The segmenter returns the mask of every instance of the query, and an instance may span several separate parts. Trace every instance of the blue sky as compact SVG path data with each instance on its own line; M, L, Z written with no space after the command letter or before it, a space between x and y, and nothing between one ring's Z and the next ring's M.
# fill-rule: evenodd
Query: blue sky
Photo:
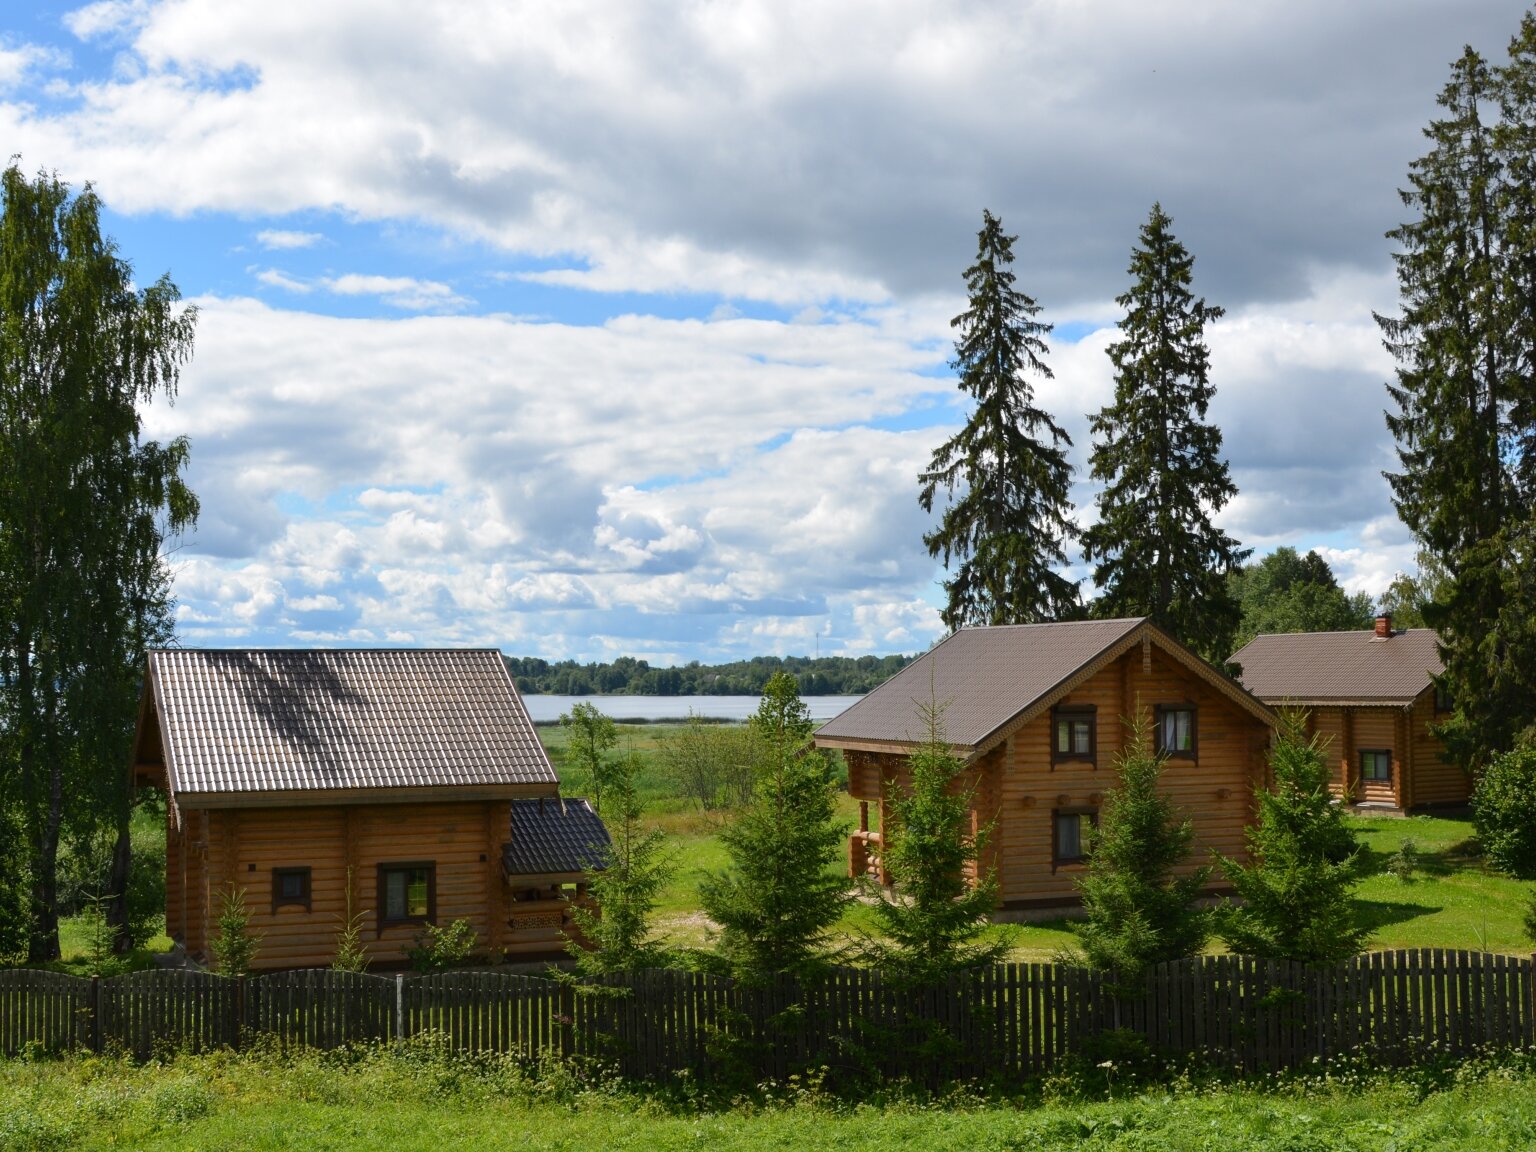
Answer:
M1385 233L1448 64L1467 41L1495 53L1514 31L1519 10L1487 2L1013 3L415 3L114 0L32 5L0 15L0 127L24 166L95 184L121 249L144 280L168 271L200 313L196 351L176 402L149 413L153 436L190 435L203 520L173 553L182 640L198 644L483 644L552 657L708 660L760 653L919 651L939 636L937 570L922 546L915 474L965 412L947 367L953 316L984 205L1018 235L1018 278L1058 327L1039 397L1087 452L1087 415L1110 397L1108 344L1136 228L1159 199L1196 257L1196 289L1229 312L1210 332L1218 419L1241 495L1220 519L1249 546L1321 548L1351 589L1377 593L1413 556L1379 473L1393 461L1381 414L1389 369L1370 315L1396 303ZM1091 520L1093 489L1079 476L1079 519Z

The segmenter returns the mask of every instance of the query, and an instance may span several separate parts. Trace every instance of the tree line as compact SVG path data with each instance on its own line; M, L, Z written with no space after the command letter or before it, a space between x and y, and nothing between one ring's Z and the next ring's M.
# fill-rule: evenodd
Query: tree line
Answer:
M940 446L919 478L920 506L941 515L924 544L947 568L945 625L1012 624L1080 617L1145 616L1218 665L1254 630L1290 630L1298 613L1337 627L1360 627L1369 605L1334 595L1332 576L1316 555L1285 557L1273 571L1243 572L1248 551L1213 523L1237 493L1207 409L1214 395L1204 329L1223 312L1193 293L1193 257L1172 233L1170 216L1155 203L1131 253L1118 337L1107 349L1114 371L1114 400L1089 418L1096 519L1081 528L1069 498L1071 437L1035 400L1035 383L1051 378L1041 306L1015 284L1013 243L997 217L984 210L975 262L965 271L969 305L951 323L958 333L952 366L974 406L963 429ZM1396 444L1398 470L1386 474L1396 510L1419 547L1418 574L1396 578L1383 605L1438 631L1445 671L1439 679L1454 708L1440 731L1454 760L1471 773L1536 733L1536 233L1536 16L1526 13L1500 64L1467 47L1437 101L1443 113L1424 130L1430 148L1411 165L1401 199L1411 219L1391 231L1401 311L1375 317L1397 365L1385 420ZM1090 569L1095 596L1085 602L1063 571L1074 547ZM1249 609L1273 575L1299 590L1278 596L1279 617ZM1308 586L1331 602L1307 605Z
M535 657L503 657L520 691L526 694L584 695L623 694L669 696L710 695L761 695L774 675L784 671L794 678L801 696L866 694L904 667L913 657L903 655L867 656L789 657L762 656L712 666L694 661L680 667L654 668L646 660L623 656L611 662L550 661Z

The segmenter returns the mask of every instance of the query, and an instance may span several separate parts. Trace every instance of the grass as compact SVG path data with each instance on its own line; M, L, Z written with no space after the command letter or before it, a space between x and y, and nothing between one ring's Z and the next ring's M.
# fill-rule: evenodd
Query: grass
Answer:
M1350 816L1349 822L1363 845L1366 874L1356 893L1360 920L1371 927L1370 949L1432 947L1503 952L1530 952L1522 921L1529 885L1491 872L1484 864L1469 819L1418 816L1405 819ZM709 926L697 902L697 882L704 873L725 868L729 864L718 838L724 815L698 812L667 780L657 761L658 744L676 725L622 725L619 750L633 750L641 765L639 780L650 823L667 831L677 867L657 909L660 933L679 947L707 945ZM991 930L1010 934L1012 960L1044 962L1073 950L1076 938L1071 921L1058 919ZM563 763L564 732L556 726L538 730L572 794L580 794L585 783ZM856 904L845 914L839 933L849 942L876 931L874 915L868 906ZM1386 872L1386 863L1407 839L1416 844L1420 866L1407 883ZM840 816L851 829L857 821L857 802L844 794L839 801Z
M933 1101L881 1085L853 1102L824 1096L803 1083L751 1090L724 1107L702 1105L688 1078L646 1093L582 1077L559 1065L534 1073L512 1060L457 1057L416 1046L327 1056L313 1053L180 1056L143 1065L103 1058L0 1063L0 1150L241 1148L251 1150L310 1148L338 1151L385 1148L399 1152L520 1148L533 1152L602 1148L759 1150L788 1148L897 1150L952 1148L1174 1152L1226 1148L1257 1152L1400 1152L1410 1149L1463 1150L1531 1147L1536 1141L1536 1076L1526 1059L1389 1075L1345 1071L1245 1084L1170 1082L1151 1088L1104 1092L1102 1081L1086 1097L1070 1078L1010 1090L1018 1095L958 1093Z

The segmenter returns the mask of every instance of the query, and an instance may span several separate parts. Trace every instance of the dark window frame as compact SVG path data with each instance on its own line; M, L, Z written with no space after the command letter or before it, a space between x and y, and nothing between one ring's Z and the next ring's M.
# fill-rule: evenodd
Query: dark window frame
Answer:
M379 863L377 867L376 896L378 930L381 934L385 928L402 925L423 924L435 924L437 919L436 890L436 861L391 861ZM387 875L396 872L409 873L424 869L427 873L427 914L423 916L408 916L392 918L387 915Z
M1194 703L1157 705L1154 714L1154 750L1156 755L1172 759L1197 760L1199 747L1198 723L1199 709ZM1167 749L1162 746L1163 730L1163 720L1166 715L1180 712L1188 712L1190 716L1190 746L1187 750Z
M312 869L308 866L286 866L271 869L272 879L272 911L274 915L281 907L301 907L307 912L312 910L313 891L312 886ZM296 876L302 878L302 895L298 897L286 897L283 892L283 879Z
M1358 759L1359 777L1362 783L1391 784L1393 780L1393 767L1394 755L1392 749L1378 748L1362 748L1357 751ZM1367 756L1375 758L1384 757L1386 762L1386 776L1367 776L1365 766Z
M1088 816L1092 827L1097 828L1099 820L1099 809L1091 806L1072 806L1052 809L1051 816L1052 872L1063 866L1079 866L1087 863L1088 857L1086 838L1080 834L1079 838L1082 845L1082 854L1072 857L1061 856L1060 834L1060 819L1065 816Z
M1097 768L1097 705L1064 705L1052 708L1050 734L1051 764L1072 763L1085 763ZM1089 735L1089 751L1086 755L1072 751L1062 752L1058 748L1059 726L1062 721L1083 721L1087 723Z

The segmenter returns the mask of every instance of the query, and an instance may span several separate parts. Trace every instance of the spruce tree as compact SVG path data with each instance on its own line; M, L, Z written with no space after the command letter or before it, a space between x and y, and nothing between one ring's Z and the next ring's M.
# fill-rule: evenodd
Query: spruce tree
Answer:
M664 965L668 959L665 947L654 937L651 921L662 889L672 876L674 865L661 830L642 825L643 807L636 788L639 764L632 747L627 755L609 767L609 812L604 818L612 843L603 849L601 867L590 873L589 890L597 911L578 905L572 907L573 919L582 939L572 939L566 948L576 961L574 971L579 976L598 976Z
M1536 590L1530 574L1533 542L1532 369L1536 359L1536 211L1530 204L1529 182L1536 168L1536 25L1528 14L1504 67L1494 69L1469 47L1455 64L1438 101L1444 113L1425 130L1431 149L1411 165L1402 203L1418 217L1392 231L1402 314L1376 318L1398 366L1387 423L1397 442L1400 470L1388 476L1399 515L1446 578L1421 610L1424 622L1438 630L1454 712L1441 731L1453 760L1474 771L1511 745L1536 719Z
M703 910L720 928L718 954L736 977L756 982L780 973L807 974L827 958L830 934L850 900L849 879L838 870L846 831L837 818L835 789L829 765L822 753L804 747L810 729L809 712L800 700L793 675L781 671L771 678L749 727L763 748L752 800L719 837L731 862L727 872L707 876L699 888Z
M1323 965L1345 959L1361 950L1370 930L1356 922L1351 895L1360 877L1358 846L1329 788L1330 773L1316 736L1305 737L1305 714L1285 712L1270 760L1274 786L1258 792L1258 821L1248 831L1250 862L1221 858L1222 869L1242 903L1222 910L1218 932L1235 952Z
M1206 324L1224 313L1191 291L1193 258L1170 231L1171 218L1155 203L1130 261L1131 289L1116 299L1126 313L1119 325L1121 338L1107 349L1115 370L1115 400L1090 420L1094 442L1090 460L1092 477L1104 484L1097 498L1099 521L1082 535L1084 560L1096 561L1092 578L1101 592L1092 607L1103 617L1146 616L1196 652L1218 662L1229 656L1241 613L1226 580L1249 554L1211 521L1237 492L1221 454L1222 432L1206 420L1214 389L1209 380L1209 351L1203 339Z
M944 731L942 706L935 699L921 706L924 740L909 756L910 784L887 803L880 856L892 882L889 897L876 899L873 912L886 939L868 944L871 961L882 970L916 985L932 985L954 972L998 961L1008 948L1007 937L983 938L998 896L997 876L983 865L989 827L972 833L971 796L953 786L965 767L953 753Z
M938 448L920 479L919 503L931 513L940 487L950 496L937 528L923 537L931 556L959 564L944 584L947 600L941 615L946 626L1027 623L1073 616L1081 606L1076 585L1055 570L1066 563L1065 546L1079 534L1070 517L1070 438L1035 401L1030 376L1052 377L1043 359L1050 326L1035 319L1040 305L1014 287L1012 237L1004 234L1000 220L985 210L976 261L965 273L970 305L950 323L959 333L951 366L959 376L959 387L975 400L975 409L962 430Z
M1077 883L1087 916L1078 936L1089 965L1115 974L1120 990L1135 992L1152 965L1193 955L1202 949L1209 933L1209 916L1197 905L1212 869L1203 865L1178 875L1190 854L1195 833L1190 818L1180 815L1170 798L1158 788L1164 760L1150 751L1150 723L1143 709L1126 721L1127 741L1116 762L1116 782L1105 797L1090 848L1087 873Z

